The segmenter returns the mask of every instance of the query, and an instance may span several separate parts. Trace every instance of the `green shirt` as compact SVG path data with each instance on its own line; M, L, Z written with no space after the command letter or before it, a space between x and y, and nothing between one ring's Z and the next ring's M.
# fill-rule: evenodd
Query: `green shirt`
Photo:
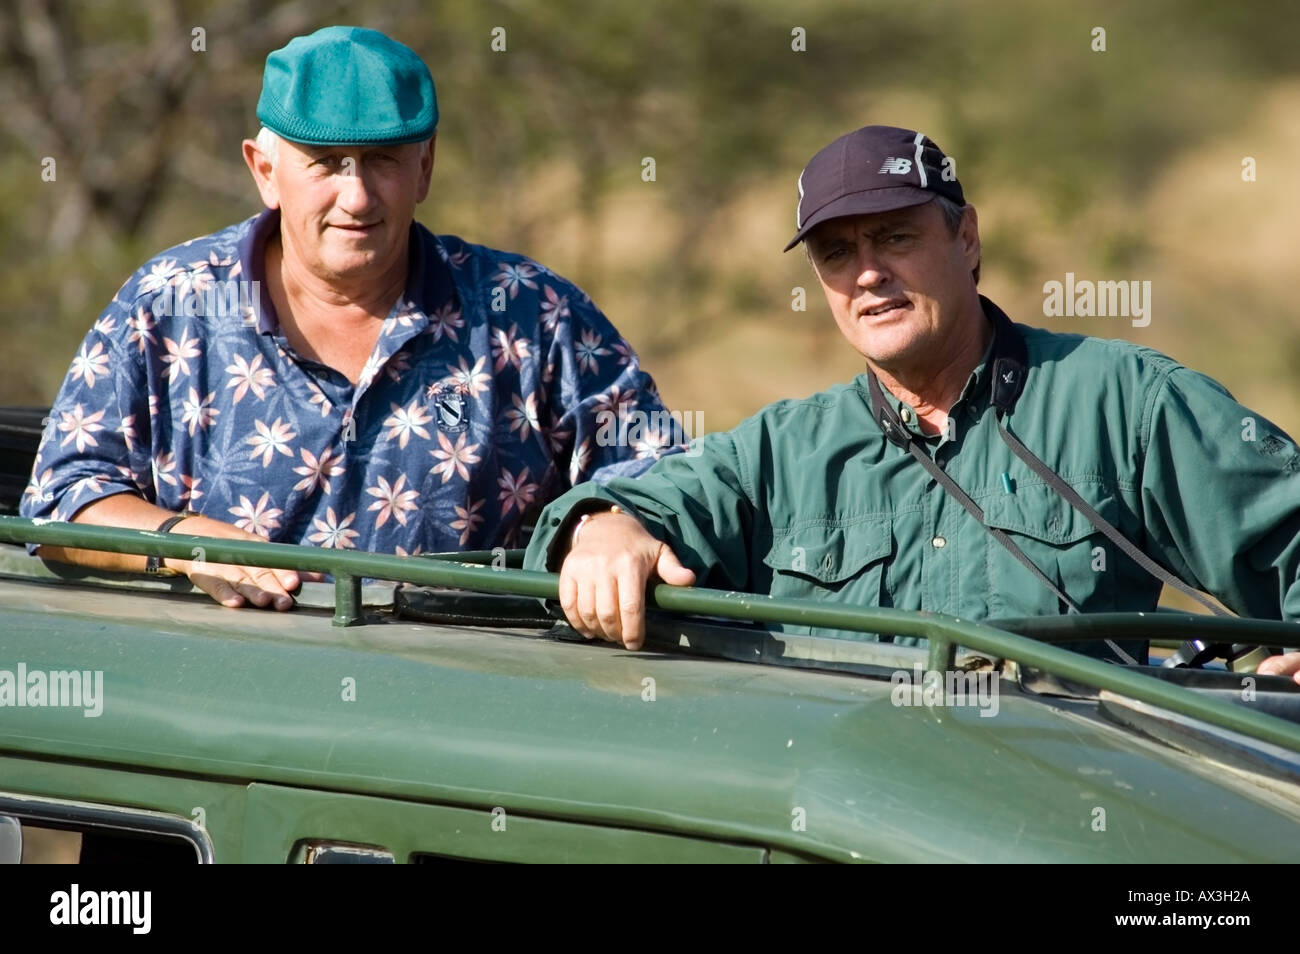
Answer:
M809 398L773 403L732 430L705 435L685 454L666 457L640 478L580 485L549 505L528 548L526 566L555 570L552 542L566 542L574 514L614 502L638 517L692 569L701 585L788 597L832 599L863 605L934 611L974 619L1056 614L1066 609L906 452L885 439L871 412L866 374ZM1236 402L1220 384L1147 347L1017 325L1028 350L1027 381L1006 427L1139 548L1189 584L1212 594L1240 616L1300 620L1300 451L1283 430ZM952 410L947 434L922 436L913 410L888 396L924 448L984 511L988 525L1001 528L1085 612L1153 610L1162 588L1028 468L1000 438L990 396L991 355L986 353Z

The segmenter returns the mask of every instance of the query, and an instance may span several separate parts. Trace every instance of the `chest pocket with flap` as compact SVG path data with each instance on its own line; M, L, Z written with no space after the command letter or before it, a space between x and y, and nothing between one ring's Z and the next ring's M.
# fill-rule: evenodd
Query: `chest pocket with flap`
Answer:
M849 602L878 605L884 569L893 550L891 520L881 514L848 527L806 526L776 534L763 562L771 571L770 595L775 596L816 596L822 593L843 591Z
M1097 528L1055 491L1045 485L1030 485L1018 488L1014 494L997 494L982 502L987 525L1005 530L1044 574L1086 611L1115 610L1120 586L1118 577L1126 572L1129 562ZM1057 612L1057 599L990 535L986 537L990 615L1030 615ZM1119 503L1109 491L1093 493L1081 485L1075 487L1104 518L1132 540L1132 531L1121 519Z

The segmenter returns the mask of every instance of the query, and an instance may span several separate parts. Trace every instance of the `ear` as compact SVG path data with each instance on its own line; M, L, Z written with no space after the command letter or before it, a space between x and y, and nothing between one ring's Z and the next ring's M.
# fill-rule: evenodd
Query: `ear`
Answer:
M420 161L420 180L417 195L417 204L424 201L429 191L436 147L436 132L421 150Z
M964 208L963 217L958 232L958 239L961 244L963 256L968 269L973 270L980 261L981 257L981 245L978 230L978 219L975 207L969 204Z
M271 210L279 207L278 189L273 178L273 166L266 156L259 148L255 140L245 139L242 143L243 158L252 175L263 202Z

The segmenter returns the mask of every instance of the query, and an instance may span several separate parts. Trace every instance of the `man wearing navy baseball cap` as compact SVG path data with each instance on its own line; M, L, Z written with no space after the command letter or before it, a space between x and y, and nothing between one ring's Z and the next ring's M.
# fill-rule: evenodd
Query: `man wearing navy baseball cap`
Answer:
M759 593L939 612L967 619L1154 609L1165 583L1222 612L1201 590L1242 615L1271 619L1300 620L1300 453L1291 437L1236 402L1219 384L1152 350L1119 341L1053 333L1013 322L977 290L981 251L977 220L947 155L919 131L868 125L834 141L812 157L799 178L795 233L785 250L803 243L841 333L866 362L864 374L820 394L770 405L732 430L699 440L698 454L664 459L641 478L576 488L546 509L525 565L560 571L560 602L570 623L586 635L638 648L644 637L644 589L649 578ZM1123 662L1147 662L1143 643L1104 641L1074 647ZM1283 674L1300 672L1300 652L1269 657L1259 671ZM1241 441L1241 421L1250 416L1266 434Z
M257 114L263 128L241 148L266 210L235 225L163 252L133 275L89 332L54 404L22 508L23 516L217 537L258 539L405 554L513 545L547 501L579 481L637 474L683 441L631 347L579 288L530 259L431 232L413 218L430 189L439 114L433 78L415 51L375 30L335 25L293 40L267 57ZM42 557L115 570L181 574L225 605L291 607L299 573L42 547ZM601 419L613 406L657 423L636 444L596 439Z
M908 130L886 126L869 126L841 137L816 154L799 177L796 216L797 232L784 249L788 252L821 223L835 218L887 211L924 204L939 196L961 208L966 204L962 188L955 174L955 165L928 136Z

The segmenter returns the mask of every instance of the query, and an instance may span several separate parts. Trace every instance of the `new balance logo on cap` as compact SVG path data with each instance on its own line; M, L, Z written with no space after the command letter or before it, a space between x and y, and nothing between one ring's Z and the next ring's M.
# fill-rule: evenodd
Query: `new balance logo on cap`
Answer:
M798 182L799 197L796 212L796 234L786 246L788 252L821 223L829 219L884 212L920 204L941 196L961 207L966 204L960 183L956 179L955 166L933 141L921 133L893 126L866 126L836 140L818 152L805 167Z
M884 161L878 170L878 174L906 174L910 172L912 167L912 160L906 158L888 157Z

